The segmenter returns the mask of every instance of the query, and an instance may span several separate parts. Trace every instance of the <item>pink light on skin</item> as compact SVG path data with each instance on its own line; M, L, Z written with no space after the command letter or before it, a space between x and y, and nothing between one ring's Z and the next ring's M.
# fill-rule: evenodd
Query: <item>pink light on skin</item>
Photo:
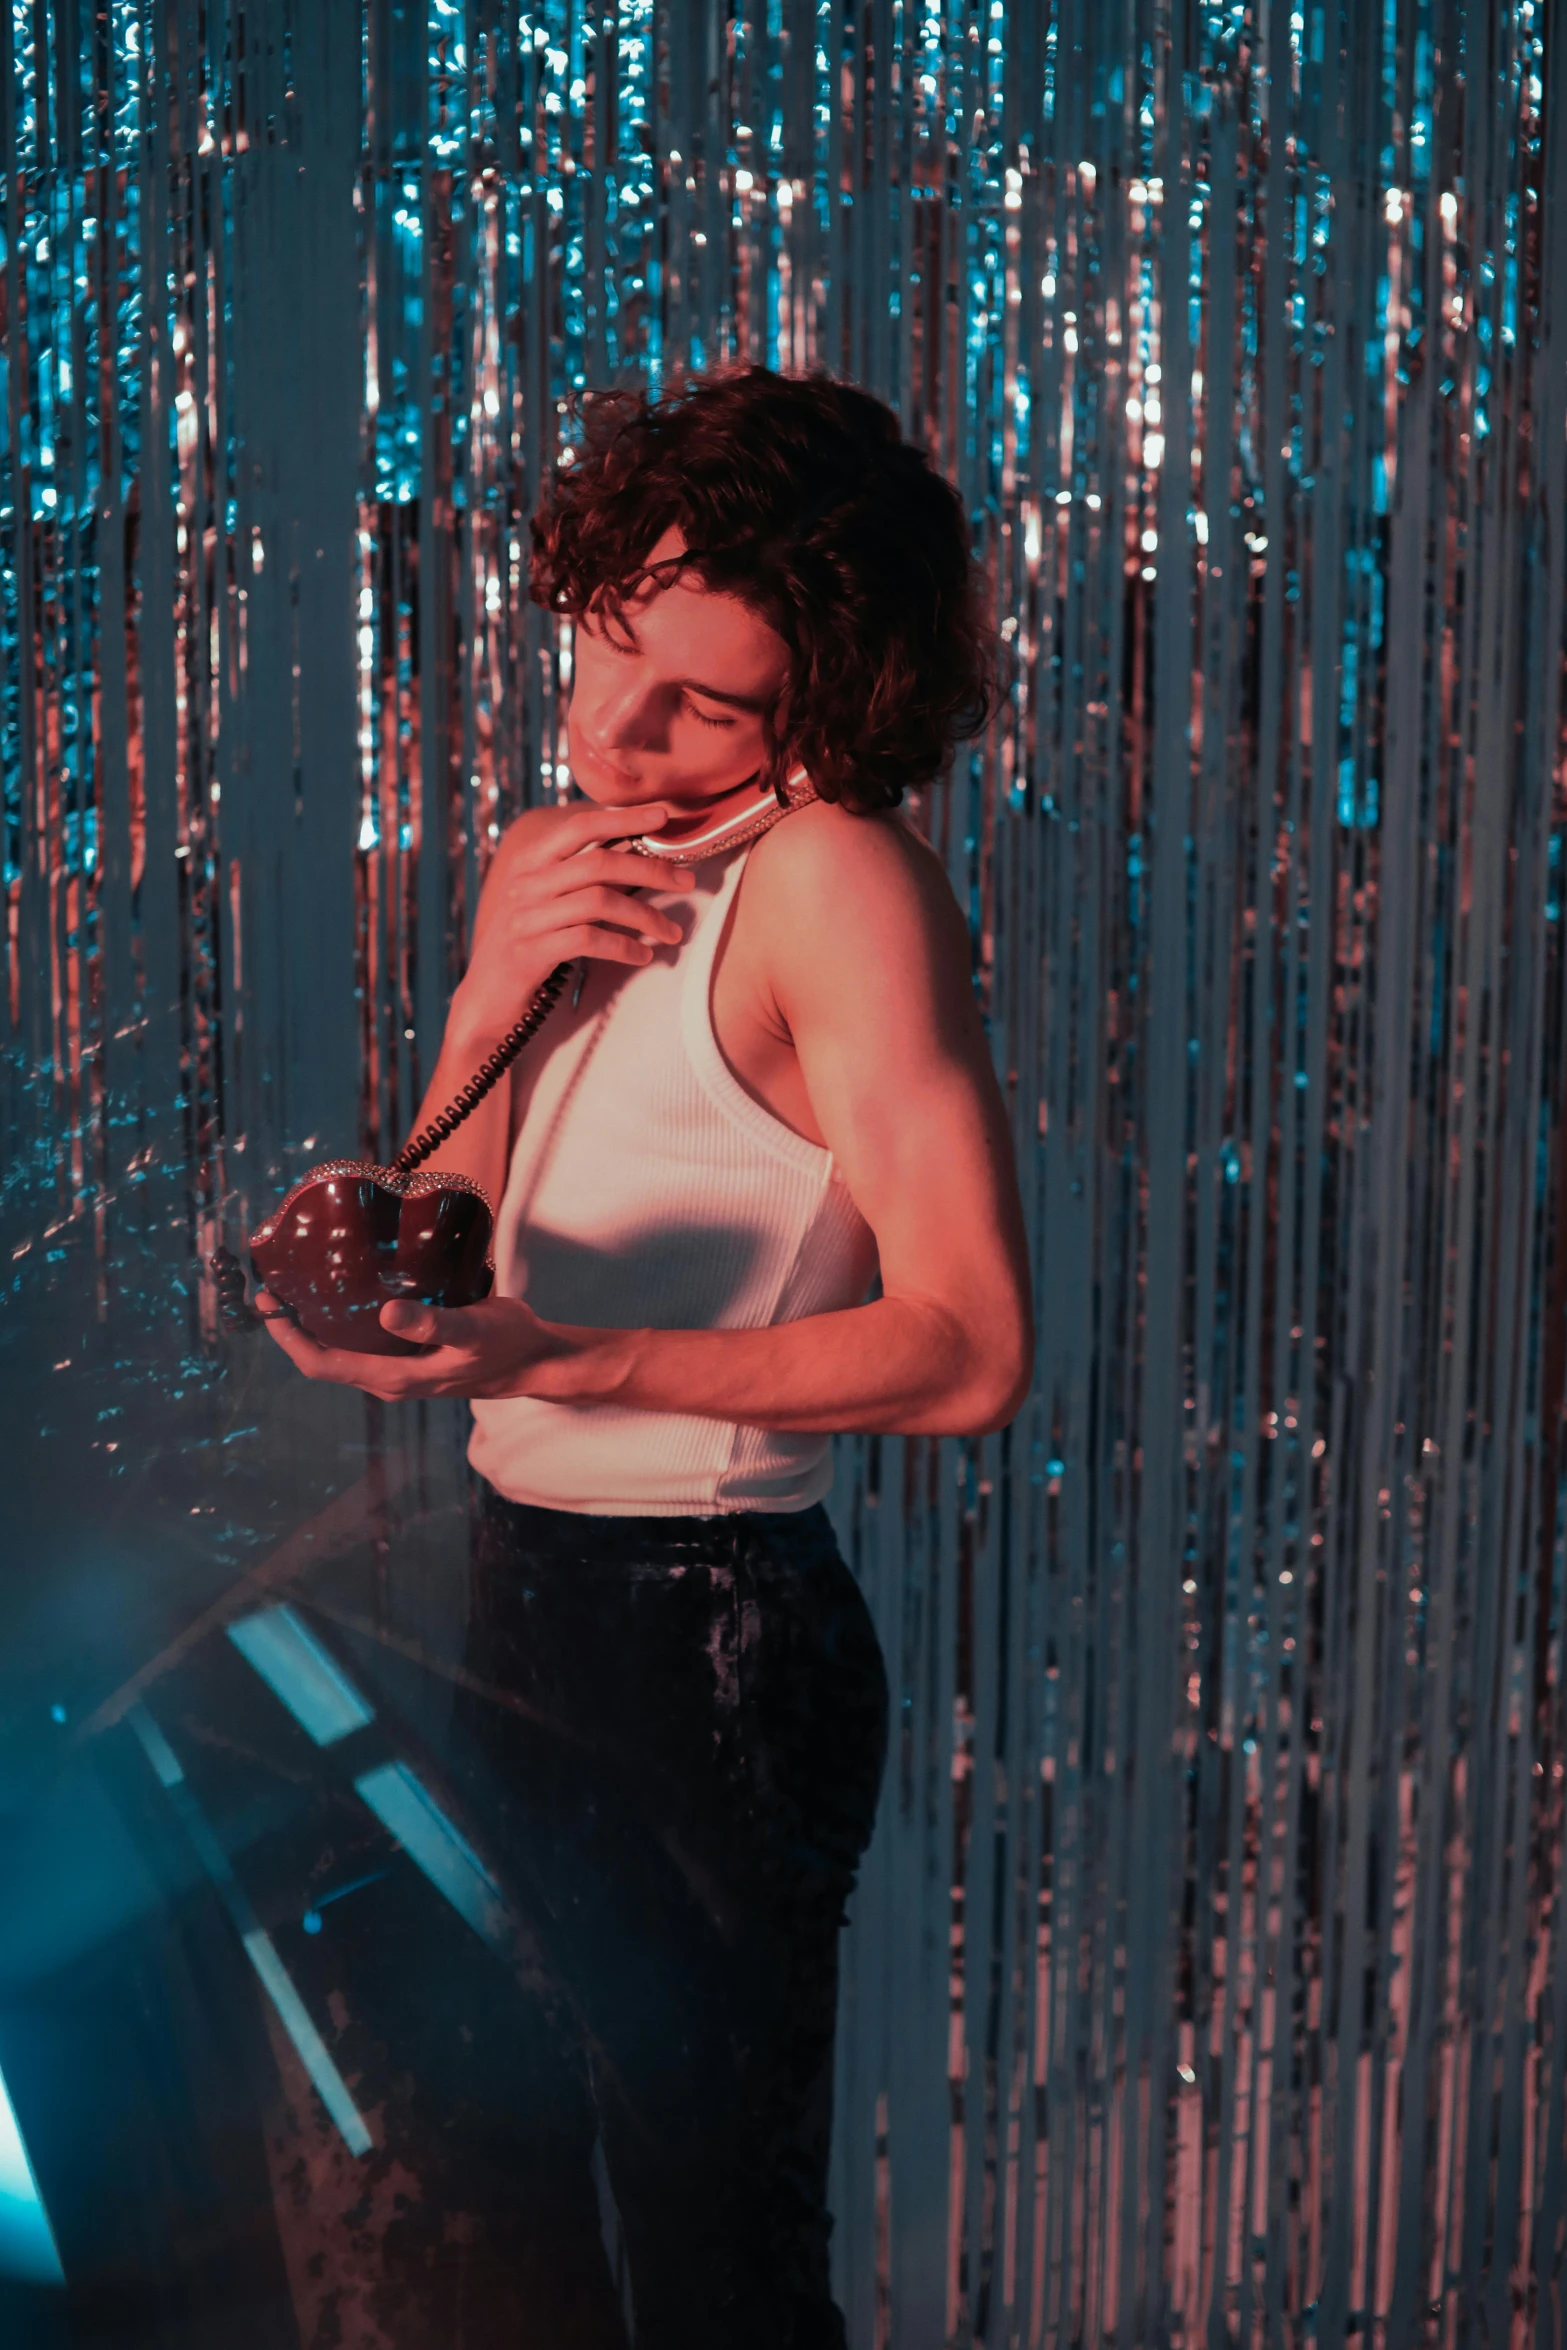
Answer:
M658 801L679 814L751 798L770 749L766 720L787 684L788 651L781 637L757 612L733 594L710 590L689 572L660 587L650 581L625 601L621 624L590 611L576 625L572 698L568 722L572 773L586 796L609 808ZM673 527L658 540L647 559L651 566L684 552L685 540Z

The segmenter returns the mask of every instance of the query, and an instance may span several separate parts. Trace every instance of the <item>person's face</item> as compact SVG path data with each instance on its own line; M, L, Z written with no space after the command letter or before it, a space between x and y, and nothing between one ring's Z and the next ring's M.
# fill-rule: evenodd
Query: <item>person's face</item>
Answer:
M749 781L766 760L765 714L777 704L787 676L788 650L774 630L736 596L709 590L687 572L662 589L647 583L624 603L624 624L611 623L597 610L583 614L575 630L573 687L569 715L570 767L585 795L608 807L659 801L699 807ZM652 564L682 552L684 541L673 528L660 538L647 560Z

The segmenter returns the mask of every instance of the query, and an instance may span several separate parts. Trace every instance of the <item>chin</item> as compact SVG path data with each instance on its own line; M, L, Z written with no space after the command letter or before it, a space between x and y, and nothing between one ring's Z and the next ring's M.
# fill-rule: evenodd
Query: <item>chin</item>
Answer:
M586 798L605 808L634 807L641 801L652 799L653 795L622 783L613 783L587 772L574 761L568 761L572 781Z
M650 801L658 797L651 785L624 773L609 763L585 740L572 741L568 734L568 762L574 779L587 796L606 806L634 806L640 801Z

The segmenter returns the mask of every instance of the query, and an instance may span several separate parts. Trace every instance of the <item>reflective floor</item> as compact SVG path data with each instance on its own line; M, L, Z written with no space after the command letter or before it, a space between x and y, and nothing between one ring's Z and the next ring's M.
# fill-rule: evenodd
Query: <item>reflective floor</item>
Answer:
M790 1521L594 1521L473 1506L450 1429L368 1453L360 1399L298 1399L252 1356L179 1397L82 1346L55 1388L12 1403L33 1432L10 1476L3 1669L8 1766L0 1952L0 2343L19 2345L455 2346L842 2341L828 2286L827 2172L838 1926L879 1799L887 1690L872 1626L822 1511ZM248 1381L267 1393L268 1446L246 1418ZM71 1412L54 1431L47 1404L73 1373ZM159 1463L156 1422L182 1432Z

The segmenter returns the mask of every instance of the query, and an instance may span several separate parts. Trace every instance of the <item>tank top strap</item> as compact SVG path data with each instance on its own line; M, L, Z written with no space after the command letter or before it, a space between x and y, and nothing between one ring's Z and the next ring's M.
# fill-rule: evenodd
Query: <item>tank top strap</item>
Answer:
M709 1100L769 1156L824 1186L832 1179L834 1164L831 1152L781 1122L742 1086L722 1054L712 1022L712 987L718 946L753 843L736 856L703 911L683 966L681 1022L687 1057Z
M686 901L691 905L695 920L683 946L678 951L678 978L679 1026L688 1035L694 1018L706 1023L719 944L749 851L748 847L730 856L715 877L711 867L697 869L697 886ZM665 909L674 913L683 900L671 892Z
M730 856L710 895L702 903L694 934L682 958L688 991L710 985L720 940L753 844Z

